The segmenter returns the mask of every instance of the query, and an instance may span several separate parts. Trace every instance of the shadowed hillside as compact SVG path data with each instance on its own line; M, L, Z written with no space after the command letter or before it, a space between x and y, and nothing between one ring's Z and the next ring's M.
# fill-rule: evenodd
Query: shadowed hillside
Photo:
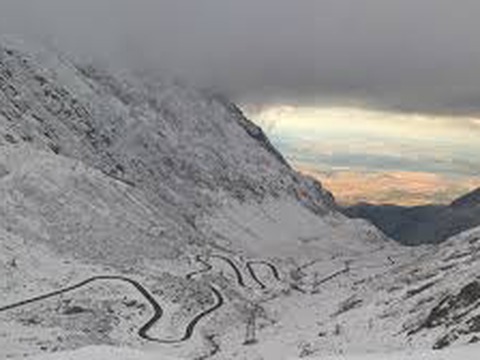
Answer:
M461 197L454 201L449 205L432 205L413 207L406 207L391 205L374 205L365 203L356 205L342 209L343 213L352 218L362 218L370 221L390 237L405 245L415 245L435 243L440 243L457 234L480 225L480 188L472 192Z

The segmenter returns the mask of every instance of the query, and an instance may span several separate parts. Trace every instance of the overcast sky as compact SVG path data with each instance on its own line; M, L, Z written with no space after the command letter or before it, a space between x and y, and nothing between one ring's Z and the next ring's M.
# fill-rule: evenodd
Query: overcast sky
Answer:
M480 32L480 1L474 0L189 0L0 0L0 32L44 39L69 52L128 60L138 64L147 63L169 71L192 74L231 91L240 99L249 102L283 102L322 103L340 105L356 104L403 111L414 111L430 113L477 113L480 109L480 46L478 40Z

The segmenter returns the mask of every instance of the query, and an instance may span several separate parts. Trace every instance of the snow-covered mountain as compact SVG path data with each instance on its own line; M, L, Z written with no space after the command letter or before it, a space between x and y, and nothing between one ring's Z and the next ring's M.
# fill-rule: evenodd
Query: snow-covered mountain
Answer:
M176 358L195 359L282 359L348 352L386 351L475 341L477 246L475 230L437 247L402 248L365 221L348 219L336 211L332 195L317 182L296 173L270 143L261 130L243 115L240 109L220 95L152 74L80 64L21 43L8 41L0 46L0 295L0 357L18 358L97 345L125 346Z
M77 160L146 194L150 204L163 211L162 218L175 224L178 228L169 230L176 243L205 240L197 228L201 216L230 199L243 203L251 201L260 202L269 198L283 198L303 205L320 214L330 212L331 196L317 183L298 175L272 146L261 130L243 116L237 107L218 96L184 86L176 82L145 78L145 74L134 76L117 71L112 73L89 66L76 66L49 54L33 55L11 47L2 47L0 51L1 81L3 91L0 100L2 116L0 120L3 144L27 143L34 148Z

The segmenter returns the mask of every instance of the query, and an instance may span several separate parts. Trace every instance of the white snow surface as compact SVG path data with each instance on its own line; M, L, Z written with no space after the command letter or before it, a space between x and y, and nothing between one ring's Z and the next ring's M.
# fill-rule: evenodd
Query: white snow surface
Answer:
M295 172L272 147L259 128L247 120L235 105L210 92L152 75L76 64L48 52L34 51L28 45L8 42L0 48L0 282L0 308L67 287L94 276L124 276L141 283L162 307L163 315L147 334L158 340L181 339L192 320L218 303L211 288L221 293L223 304L196 323L191 338L171 345L140 338L138 331L154 313L143 295L131 285L117 281L99 281L61 295L0 312L0 358L22 358L74 350L69 356L106 357L156 355L184 359L280 359L336 356L342 354L413 352L472 343L480 340L480 228L461 234L440 245L406 248L397 245L365 221L348 219L336 212L331 196L320 184ZM118 350L103 346L134 348L140 350ZM233 262L243 282L226 259Z
M104 346L98 346L96 347L88 347L76 351L45 355L29 358L26 360L182 360L182 359L170 357L159 354L150 354L140 351L131 349L119 348Z
M458 347L441 351L434 351L430 350L426 351L405 352L374 354L343 355L314 358L301 358L307 360L402 360L477 360L480 352L480 346L476 345L469 345L471 346ZM29 358L26 360L183 360L178 358L166 357L160 354L147 353L135 350L109 347L90 347L72 352L66 352ZM292 359L288 360L300 360L300 358Z
M418 350L414 352L382 353L384 354L369 354L340 356L316 358L305 358L312 360L388 360L458 360L474 360L478 359L480 352L480 346L476 345L467 346L454 348L441 351L423 350L425 351Z

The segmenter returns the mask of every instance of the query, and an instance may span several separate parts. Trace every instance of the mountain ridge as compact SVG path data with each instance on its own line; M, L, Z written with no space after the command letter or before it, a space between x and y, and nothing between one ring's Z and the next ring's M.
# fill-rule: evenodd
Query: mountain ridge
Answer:
M361 218L370 221L390 237L406 245L416 245L432 243L440 243L455 235L480 225L480 188L468 193L453 201L448 205L428 205L412 207L406 207L394 205L376 205L363 203L340 209L344 214L353 218Z

